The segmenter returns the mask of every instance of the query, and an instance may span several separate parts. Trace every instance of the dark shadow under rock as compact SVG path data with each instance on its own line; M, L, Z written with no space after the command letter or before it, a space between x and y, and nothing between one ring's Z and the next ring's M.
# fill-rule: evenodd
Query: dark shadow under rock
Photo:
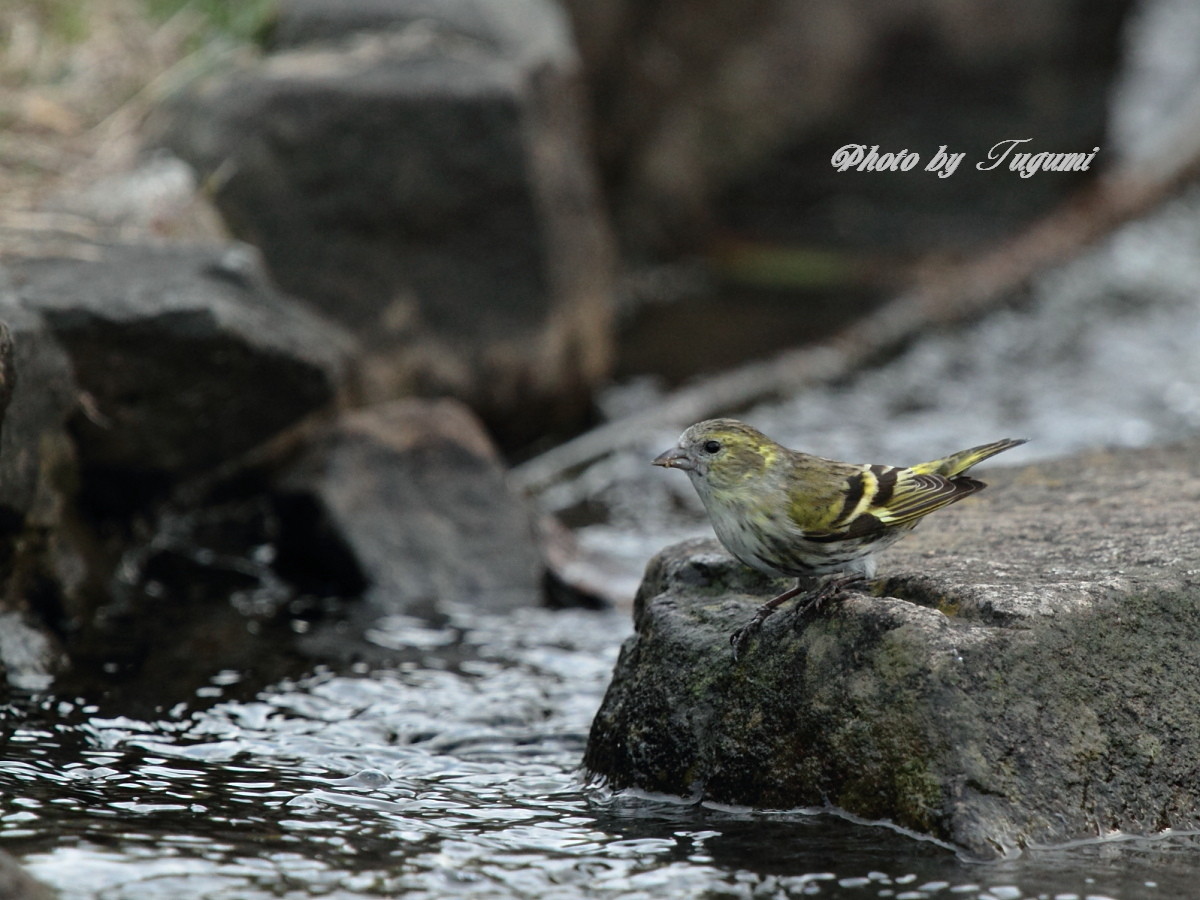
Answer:
M0 283L0 322L6 339L0 344L3 396L0 406L0 586L0 693L5 685L22 688L42 688L64 663L59 637L72 615L78 611L81 593L92 573L79 544L79 533L65 525L77 478L74 450L65 425L77 402L77 391L68 359L40 318L21 307L14 293Z
M1200 826L1200 757L1193 737L1200 729L1200 541L1200 454L1191 447L1083 457L998 474L988 492L938 516L882 559L881 596L847 595L815 614L777 613L735 662L727 639L782 583L749 572L711 542L689 542L663 551L650 565L635 605L636 634L626 643L590 737L585 766L616 788L634 787L718 802L775 808L833 805L869 819L886 819L956 844L975 856L995 857L1025 846L1124 832L1144 833Z

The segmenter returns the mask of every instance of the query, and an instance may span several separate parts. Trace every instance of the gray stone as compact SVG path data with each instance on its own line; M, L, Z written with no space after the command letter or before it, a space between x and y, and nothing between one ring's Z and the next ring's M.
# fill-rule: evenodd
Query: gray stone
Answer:
M387 32L421 31L450 38L468 39L507 56L533 55L547 53L568 59L571 55L556 32L562 27L555 21L560 13L539 0L507 0L481 3L476 0L337 0L285 0L280 5L268 42L271 49L277 51L330 42L343 42L364 34Z
M294 5L285 10L281 33L345 34L390 21L391 29L338 43L299 47L184 93L160 116L157 139L209 177L215 201L236 235L260 247L276 281L356 332L369 351L364 380L369 400L412 394L449 394L464 400L483 416L493 434L507 446L577 425L589 414L591 390L609 370L612 350L610 244L587 156L576 60L562 13L546 0L460 1L443 3L348 4Z
M99 248L96 260L46 259L20 261L11 267L20 305L42 318L67 354L84 401L70 423L82 463L87 469L139 473L170 478L190 475L236 459L309 414L332 405L346 385L353 341L339 328L270 288L245 247L160 247L131 245Z
M55 675L62 671L67 662L61 643L49 632L44 623L25 613L14 611L3 611L6 603L0 604L0 684L26 691L45 691L52 685Z
M58 894L42 883L37 881L20 867L19 863L9 854L0 849L0 900L53 900Z
M488 610L503 610L541 602L544 570L537 548L533 517L524 500L506 485L505 472L487 435L471 412L455 401L401 400L346 413L323 436L316 437L277 485L284 505L298 518L315 507L315 532L325 544L341 542L366 584L365 598L375 609L392 613L433 613L446 601L470 602Z
M78 403L78 390L74 381L70 361L40 317L23 307L13 292L0 285L0 319L6 327L11 344L11 378L6 380L10 395L0 426L0 518L20 522L31 513L45 521L55 521L60 502L56 497L73 479L73 450L66 432L66 422Z
M779 808L831 804L870 819L888 819L991 858L1025 846L1124 831L1136 833L1200 827L1200 747L1200 522L1200 443L1169 449L1086 455L988 476L989 490L937 515L883 557L876 595L848 594L815 614L776 613L735 662L727 639L765 599L787 585L750 572L709 541L689 542L664 550L650 565L635 605L636 634L624 646L611 686L593 725L584 764L608 783L720 802Z

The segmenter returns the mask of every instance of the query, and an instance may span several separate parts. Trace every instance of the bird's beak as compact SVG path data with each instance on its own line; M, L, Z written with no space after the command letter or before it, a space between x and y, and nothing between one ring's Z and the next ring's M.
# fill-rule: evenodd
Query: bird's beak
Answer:
M667 468L676 468L684 470L694 470L695 464L688 454L682 448L676 447L661 454L652 461L652 465L661 466Z

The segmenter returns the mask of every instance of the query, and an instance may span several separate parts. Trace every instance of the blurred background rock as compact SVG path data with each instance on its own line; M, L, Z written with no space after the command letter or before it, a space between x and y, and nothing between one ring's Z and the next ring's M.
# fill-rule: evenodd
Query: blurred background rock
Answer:
M414 0L207 2L112 0L94 2L10 3L5 16L6 249L45 256L56 237L150 234L177 239L230 234L258 245L279 285L361 332L372 351L365 366L369 396L453 393L470 401L507 449L525 454L595 421L594 396L610 377L653 376L666 385L833 333L892 293L1010 235L1077 191L1120 150L1107 135L1113 85L1126 85L1140 72L1122 64L1122 33L1132 2L995 4L707 2L700 8L671 3L433 2ZM1043 173L1028 179L973 168L997 140L1031 136L1030 149L1073 153L1103 146L1091 173ZM924 163L913 173L836 173L828 159L845 142L920 152ZM939 179L920 170L941 144L968 156L953 178ZM1149 104L1144 88L1130 105Z

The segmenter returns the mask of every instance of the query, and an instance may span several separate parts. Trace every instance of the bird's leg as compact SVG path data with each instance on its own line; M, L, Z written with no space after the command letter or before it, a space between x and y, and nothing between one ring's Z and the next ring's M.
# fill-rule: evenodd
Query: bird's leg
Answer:
M782 593L763 604L758 608L753 618L747 625L731 634L730 641L736 659L751 635L760 628L762 624L781 604L803 592L805 588L805 579L800 577L794 587Z
M804 602L796 607L795 616L799 618L809 611L816 611L827 601L849 589L861 589L869 585L868 579L858 574L846 574L826 578L804 596ZM760 606L752 619L747 625L730 635L735 661L744 648L751 635L760 628L763 622L774 613L780 605L805 591L806 578L798 578L796 586L778 595Z
M796 606L794 615L798 619L811 610L816 612L828 601L849 590L863 590L869 587L870 581L861 574L847 574L827 577L806 596L803 603Z

